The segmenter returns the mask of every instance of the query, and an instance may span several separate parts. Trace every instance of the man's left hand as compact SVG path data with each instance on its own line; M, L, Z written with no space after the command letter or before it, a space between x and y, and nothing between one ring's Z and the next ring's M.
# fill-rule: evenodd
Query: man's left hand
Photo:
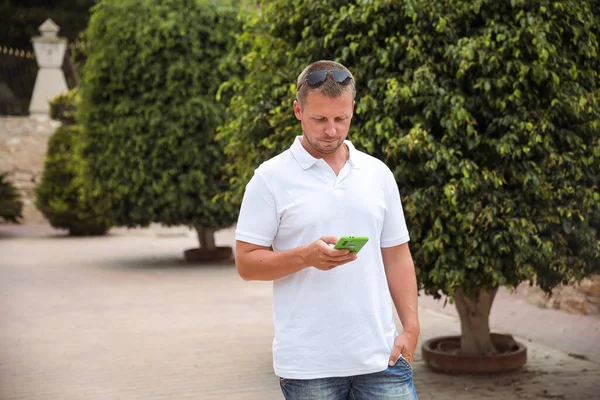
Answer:
M418 341L418 335L412 333L407 331L403 331L395 340L394 346L391 354L389 360L389 365L391 366L395 365L401 355L412 365Z

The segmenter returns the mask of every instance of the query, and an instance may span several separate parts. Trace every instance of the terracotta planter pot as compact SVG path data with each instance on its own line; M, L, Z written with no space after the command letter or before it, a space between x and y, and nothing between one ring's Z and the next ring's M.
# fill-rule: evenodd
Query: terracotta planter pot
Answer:
M509 335L493 334L492 332L491 337L493 343L501 352L500 354L487 356L471 356L456 354L456 350L460 348L460 336L447 336L435 338L425 341L421 347L424 360L427 366L436 371L450 374L473 373L497 373L518 370L526 364L527 356L527 348L522 344L517 342Z
M213 250L204 250L199 248L189 249L184 251L184 258L186 262L195 263L216 262L228 260L232 258L233 253L231 247L218 247Z

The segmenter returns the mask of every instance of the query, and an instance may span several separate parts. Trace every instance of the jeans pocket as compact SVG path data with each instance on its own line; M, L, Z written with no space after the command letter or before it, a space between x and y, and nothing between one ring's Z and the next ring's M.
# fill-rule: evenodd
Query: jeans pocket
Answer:
M407 368L412 372L412 367L410 363L401 355L398 360L403 366Z
M285 386L290 380L285 378L281 378L280 376L279 381L281 386Z

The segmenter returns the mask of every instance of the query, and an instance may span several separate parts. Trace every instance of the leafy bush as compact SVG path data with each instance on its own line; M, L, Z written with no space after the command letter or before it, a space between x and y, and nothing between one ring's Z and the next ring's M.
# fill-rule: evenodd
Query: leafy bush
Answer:
M61 229L67 229L71 235L77 236L92 235L103 235L111 228L112 222L101 209L101 201L91 195L87 189L81 173L83 165L77 153L77 144L81 134L79 125L60 126L50 138L43 172L40 182L36 187L35 192L36 198L35 202L36 206L48 220L53 227Z
M0 176L0 220L4 222L17 223L22 221L23 202L19 193L11 182L7 178L7 174L3 172Z
M84 152L89 176L98 192L106 196L118 224L129 227L146 226L153 222L169 225L189 225L208 232L230 226L236 221L238 208L212 199L227 188L229 178L224 168L223 146L214 140L216 128L223 120L225 105L214 100L219 86L228 75L219 68L240 27L236 17L238 8L226 2L170 0L150 0L142 2L135 0L103 0L95 7L85 36L92 44L82 74L84 83L81 104L81 120L85 128ZM202 243L211 248L215 243Z
M410 0L370 2L333 0L316 2L264 1L262 11L247 24L242 39L250 50L243 58L247 73L244 80L233 82L236 94L229 105L229 120L220 132L237 178L228 196L238 202L256 165L288 147L299 128L292 112L296 77L307 63L321 59L333 59L347 65L357 77L358 91L356 112L351 139L363 149L386 162L393 169L401 191L412 239L411 246L421 287L435 298L445 294L456 300L463 324L463 352L474 354L495 352L489 338L488 314L498 286L516 287L522 281L534 282L547 292L560 283L573 282L600 270L599 232L600 198L598 191L600 165L599 10L598 2L569 0L453 1Z
M75 117L79 99L79 87L75 87L67 92L55 96L50 103L50 118L61 121L64 124L71 124L75 123Z

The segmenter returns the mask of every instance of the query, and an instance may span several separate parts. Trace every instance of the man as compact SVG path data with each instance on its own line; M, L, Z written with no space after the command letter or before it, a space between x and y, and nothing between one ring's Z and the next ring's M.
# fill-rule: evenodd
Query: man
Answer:
M358 150L346 139L354 111L355 87L354 77L343 65L330 61L319 61L308 66L299 76L294 111L303 131L290 148L259 167L246 187L236 231L236 265L239 275L246 280L273 280L275 338L273 344L274 369L286 399L358 399L417 399L411 367L420 331L417 310L417 288L414 267L408 244L409 238L397 185L390 169L380 161ZM340 236L368 236L369 240L358 254L332 248ZM403 325L402 333L398 335L393 317L392 300Z

